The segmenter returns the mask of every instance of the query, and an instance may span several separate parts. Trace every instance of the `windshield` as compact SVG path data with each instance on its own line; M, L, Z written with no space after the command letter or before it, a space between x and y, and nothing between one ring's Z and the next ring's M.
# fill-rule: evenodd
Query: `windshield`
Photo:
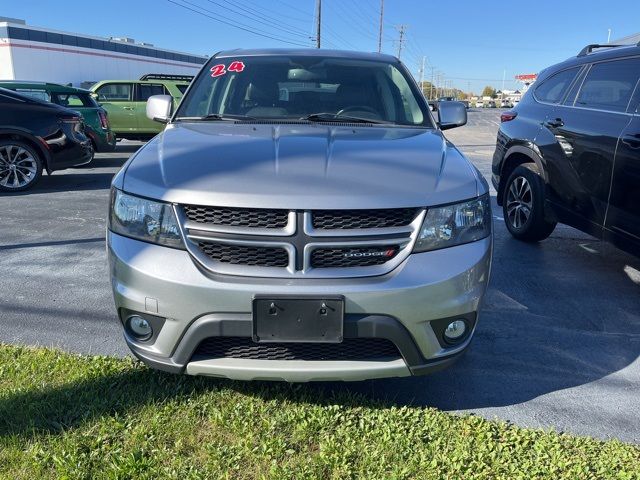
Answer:
M338 121L361 120L376 123L433 127L432 121L426 111L426 105L418 90L402 68L389 62L310 56L240 56L231 58L213 58L197 79L176 113L176 119L230 116L246 116L252 119Z

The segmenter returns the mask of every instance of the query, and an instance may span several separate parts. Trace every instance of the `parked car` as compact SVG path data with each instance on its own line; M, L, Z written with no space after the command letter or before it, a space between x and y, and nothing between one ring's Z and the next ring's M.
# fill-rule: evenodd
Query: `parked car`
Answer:
M496 102L494 100L490 100L484 105L486 109L487 108L496 108Z
M539 241L549 237L558 222L565 223L635 253L640 253L640 120L637 112L640 101L640 46L599 49L596 44L585 47L577 56L544 70L513 111L503 112L493 162L493 182L496 187L498 203L503 206L506 226L515 238L526 241Z
M513 108L514 105L508 100L502 100L500 103L500 107L503 108Z
M466 124L466 109L458 102L439 103L439 123L434 122L426 102L407 68L395 57L377 54L317 50L273 50L224 51L209 59L173 115L171 96L152 96L147 103L147 116L166 125L165 131L143 146L113 180L108 240L111 282L126 341L133 353L150 366L170 371L243 379L314 380L352 380L426 373L449 364L469 346L489 279L492 245L492 221L487 183L469 161L445 139L442 130Z
M478 108L484 108L484 102L480 100L479 100L475 102L475 107Z
M43 169L49 172L86 164L92 160L93 152L90 141L84 132L84 125L80 113L49 102L41 101L0 87L0 191L21 191L33 187L41 177Z
M174 107L178 105L192 78L191 76L179 75L160 75L149 74L144 76L139 80L104 80L94 84L91 88L102 107L108 111L112 129L118 139L147 140L162 131L163 126L147 118L145 112L147 98L153 95L168 95L172 97L174 103Z
M15 91L24 95L70 108L81 113L85 123L85 133L89 138L95 151L102 152L114 151L116 143L116 138L110 128L106 110L98 105L87 90L46 82L0 80L0 87Z

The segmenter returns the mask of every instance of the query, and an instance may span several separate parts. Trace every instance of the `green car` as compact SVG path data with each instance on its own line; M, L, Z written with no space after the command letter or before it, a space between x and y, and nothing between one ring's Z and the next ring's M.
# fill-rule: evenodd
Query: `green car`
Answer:
M21 94L60 105L77 111L83 116L86 128L85 132L91 141L94 151L102 152L115 150L116 138L110 127L107 111L96 102L88 90L51 83L41 82L0 80L0 87L15 91Z
M146 100L153 95L170 95L174 102L174 109L178 105L192 78L192 76L176 75L150 74L142 76L140 80L103 80L93 85L90 89L94 94L101 106L107 110L113 131L118 139L141 140L148 140L163 130L164 126L147 118L146 113Z

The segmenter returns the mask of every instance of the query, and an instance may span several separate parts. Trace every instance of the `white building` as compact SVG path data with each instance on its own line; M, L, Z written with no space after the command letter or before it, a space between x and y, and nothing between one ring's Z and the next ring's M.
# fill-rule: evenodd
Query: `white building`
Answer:
M0 79L44 81L79 86L105 79L137 79L148 73L195 75L207 59L206 57L157 48L150 44L138 43L129 38L105 38L65 32L30 26L24 20L0 18Z

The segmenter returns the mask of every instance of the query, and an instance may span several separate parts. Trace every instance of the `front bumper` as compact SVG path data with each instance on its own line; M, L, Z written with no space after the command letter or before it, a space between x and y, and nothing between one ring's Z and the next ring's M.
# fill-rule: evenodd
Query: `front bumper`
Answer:
M108 246L112 286L116 305L122 321L131 311L163 319L160 331L149 343L139 342L125 333L125 339L134 354L149 365L173 372L219 376L237 379L274 379L292 381L331 380L356 380L427 373L452 363L469 345L480 306L489 281L492 245L491 237L473 243L426 253L413 254L395 270L383 276L352 279L270 279L211 275L198 268L187 252L153 245L124 237L108 232ZM192 358L197 345L206 337L250 337L252 298L258 295L343 295L345 300L345 338L377 337L392 340L403 357L386 361L367 361L254 360L233 358ZM452 346L444 345L437 326L453 318L465 318L472 330L462 343Z

